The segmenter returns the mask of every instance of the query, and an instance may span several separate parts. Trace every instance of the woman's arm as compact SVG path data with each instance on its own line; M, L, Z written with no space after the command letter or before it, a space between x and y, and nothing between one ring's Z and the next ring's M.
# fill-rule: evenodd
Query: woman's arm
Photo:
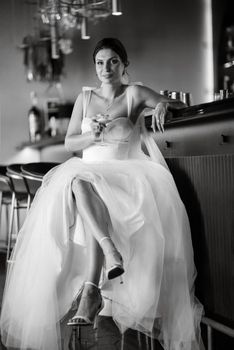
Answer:
M167 103L173 108L181 108L186 107L184 103L178 100L172 99L163 95L160 94L153 90L148 87L139 85L135 85L134 88L134 92L133 94L134 96L142 106L144 108L148 107L149 108L155 108L157 104L161 102L163 103Z
M81 126L83 115L83 95L82 93L78 96L74 105L73 110L68 128L65 139L65 148L69 151L75 152L86 148L92 144L96 141L98 141L100 137L100 133L98 131L99 124L96 122L92 122L91 125L92 131L81 134Z
M136 85L134 87L133 96L135 105L139 106L140 110L142 110L145 108L151 108L155 110L152 117L152 126L154 133L157 129L160 131L164 132L164 126L165 120L169 120L172 115L171 111L176 108L181 108L186 107L184 103L178 100L174 100L170 98L160 94L149 88L144 86Z

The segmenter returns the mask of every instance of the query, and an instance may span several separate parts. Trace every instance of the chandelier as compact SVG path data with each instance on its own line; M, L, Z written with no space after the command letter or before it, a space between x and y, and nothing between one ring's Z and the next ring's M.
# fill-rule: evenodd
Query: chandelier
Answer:
M85 40L90 38L88 27L90 21L94 23L111 15L117 16L122 14L120 0L40 0L38 8L39 15L43 24L48 25L50 29L51 49L51 54L53 59L59 58L59 45L65 53L71 53L71 41L62 38L64 34L67 30L74 29L78 29L81 33L81 38Z
M64 63L64 55L70 54L73 50L71 36L73 33L73 29L78 29L81 34L81 38L85 40L90 38L88 27L89 23L96 23L100 20L112 15L118 16L122 14L120 0L24 0L31 5L36 6L34 18L37 20L34 23L34 33L24 36L22 44L17 47L23 50L24 56L24 62L27 81L31 81L58 82L63 73Z

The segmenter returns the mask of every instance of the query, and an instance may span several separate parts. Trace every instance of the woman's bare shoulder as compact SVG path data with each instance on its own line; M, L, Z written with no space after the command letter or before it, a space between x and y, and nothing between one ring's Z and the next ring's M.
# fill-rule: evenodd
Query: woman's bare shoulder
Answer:
M135 83L131 85L128 85L128 89L131 89L131 94L132 92L133 97L138 97L147 94L151 91L154 91L152 90L146 86L145 86L141 83Z
M142 85L134 84L133 85L129 85L128 88L130 91L132 97L134 101L138 101L138 103L140 103L144 100L145 100L148 95L150 91L151 90L147 87Z
M83 91L81 91L81 93L80 91L75 99L75 103L76 103L80 102L83 98Z

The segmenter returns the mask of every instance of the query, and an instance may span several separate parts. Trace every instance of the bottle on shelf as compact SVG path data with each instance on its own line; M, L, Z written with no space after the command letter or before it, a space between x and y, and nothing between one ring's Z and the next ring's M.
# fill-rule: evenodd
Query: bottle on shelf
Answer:
M50 134L51 137L54 137L58 135L59 131L58 124L58 120L55 116L51 116L49 120Z
M28 113L29 133L29 137L31 142L35 142L41 139L42 135L43 125L43 121L42 114L39 108L38 107L38 101L36 93L33 90L30 94L31 102L32 105Z
M226 29L226 42L225 46L226 56L226 63L231 62L234 60L234 26L232 25L233 26L228 26Z

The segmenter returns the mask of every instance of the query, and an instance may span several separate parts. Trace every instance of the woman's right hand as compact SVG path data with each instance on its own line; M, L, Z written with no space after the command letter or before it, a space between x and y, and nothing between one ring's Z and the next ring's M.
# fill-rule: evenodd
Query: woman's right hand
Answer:
M91 130L94 136L94 139L97 141L100 137L103 131L106 126L104 123L102 123L96 119L96 116L92 118L92 120L90 124Z
M151 126L153 130L154 134L155 133L157 129L161 132L164 132L164 125L167 114L168 116L168 111L169 103L166 101L160 101L156 106L152 115L152 122Z

